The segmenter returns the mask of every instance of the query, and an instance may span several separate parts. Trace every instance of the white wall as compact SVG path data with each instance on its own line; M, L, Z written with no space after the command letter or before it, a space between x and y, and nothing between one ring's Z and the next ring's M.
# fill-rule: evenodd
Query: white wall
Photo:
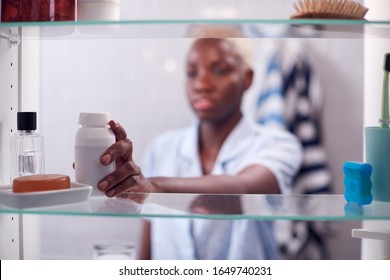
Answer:
M109 111L127 130L134 143L136 161L140 162L144 150L148 142L161 131L174 127L185 125L192 121L192 115L186 102L184 91L184 59L188 43L187 39L101 40L48 40L43 42L41 52L41 130L46 139L46 171L73 174L71 166L73 161L73 139L77 126L77 119L79 111ZM342 163L349 160L362 160L362 143L363 57L363 41L354 39L316 39L303 42L308 46L308 52L320 76L324 97L324 109L323 118L324 138L334 179L334 193L343 193ZM256 0L222 1L143 0L139 1L122 1L121 17L126 19L157 18L203 18L211 16L220 17L265 18L287 18L292 11L291 1L260 1ZM88 258L92 244L113 234L119 238L128 238L136 241L139 237L139 219L135 224L102 218L50 217L43 217L43 256L49 258ZM334 235L330 241L331 257L337 259L359 259L360 242L350 238L350 229L360 223L342 222L334 224ZM259 70L255 85L247 95L248 101L261 83L261 68L264 62L261 52L257 52ZM52 236L64 232L69 236L60 242ZM257 50L261 51L263 41L256 39L254 43ZM73 243L78 238L77 246Z

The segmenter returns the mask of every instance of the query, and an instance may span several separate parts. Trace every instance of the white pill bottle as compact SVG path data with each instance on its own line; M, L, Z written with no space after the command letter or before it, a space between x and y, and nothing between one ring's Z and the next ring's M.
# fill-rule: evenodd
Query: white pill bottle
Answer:
M97 183L107 175L114 171L115 167L114 162L108 166L104 166L100 161L100 158L109 146L115 143L115 135L109 126L110 114L105 112L81 112L79 116L79 127L76 133L75 140L75 181L81 183L89 185L93 187L92 196L105 195L97 189Z

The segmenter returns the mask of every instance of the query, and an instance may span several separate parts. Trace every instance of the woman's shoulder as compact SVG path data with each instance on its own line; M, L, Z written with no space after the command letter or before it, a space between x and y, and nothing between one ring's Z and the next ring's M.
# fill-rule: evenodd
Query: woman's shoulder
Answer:
M179 144L184 142L190 138L191 138L192 133L193 129L192 125L187 127L173 128L165 131L157 135L151 142L151 146L155 147L166 146L164 147L169 147L173 145L177 147Z
M282 139L286 139L294 141L296 141L296 137L290 132L284 129L279 128L279 127L268 126L263 124L260 124L251 119L245 118L246 125L251 128L249 129L250 133L250 136L258 139L273 138Z
M186 135L190 133L191 129L191 127L181 127L179 128L173 128L165 131L157 135L155 138L156 141L173 141L181 138L186 136Z

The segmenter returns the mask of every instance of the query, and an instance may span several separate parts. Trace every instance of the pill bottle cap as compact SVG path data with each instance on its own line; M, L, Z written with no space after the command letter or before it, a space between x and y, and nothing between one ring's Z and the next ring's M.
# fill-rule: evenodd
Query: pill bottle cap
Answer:
M99 113L93 112L81 112L79 116L79 124L85 126L97 126L108 125L108 123L110 120L110 114L106 112L97 112Z
M32 130L36 130L37 126L37 113L35 112L17 112L17 129L20 130L27 130L31 131Z

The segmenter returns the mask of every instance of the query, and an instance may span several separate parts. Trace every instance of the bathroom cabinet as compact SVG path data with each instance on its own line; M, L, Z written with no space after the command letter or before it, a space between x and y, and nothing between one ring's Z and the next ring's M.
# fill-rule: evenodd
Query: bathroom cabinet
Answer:
M279 38L280 34L275 29L289 30L282 36L289 39L295 39L305 37L322 40L341 39L352 39L368 41L375 40L389 40L390 21L296 20L271 20L254 19L232 20L204 19L206 20L127 20L111 22L64 22L0 23L0 149L1 153L0 166L0 185L8 185L9 138L16 128L16 110L40 110L40 99L37 69L33 67L46 55L39 50L40 40L52 40L78 42L85 40L107 41L122 40L149 40L154 38L179 39L187 38L186 31L191 24L214 24L239 25L249 28L255 27L270 32L258 33L253 37ZM174 218L178 217L186 219L197 217L212 219L248 219L281 220L334 221L390 221L390 205L375 202L365 206L347 204L342 194L324 195L230 195L228 199L239 200L241 204L241 209L230 209L223 195L211 195L215 204L208 214L199 214L190 212L190 204L201 194L150 194L144 196L142 203L136 203L129 199L110 199L103 197L92 197L82 202L47 206L38 203L37 207L19 208L0 205L0 258L5 259L14 259L25 258L29 240L29 231L34 225L28 221L28 217L48 215L60 218L64 216L101 217L112 217L126 219L157 217ZM63 82L68 82L64 76ZM82 70L75 67L75 71Z

